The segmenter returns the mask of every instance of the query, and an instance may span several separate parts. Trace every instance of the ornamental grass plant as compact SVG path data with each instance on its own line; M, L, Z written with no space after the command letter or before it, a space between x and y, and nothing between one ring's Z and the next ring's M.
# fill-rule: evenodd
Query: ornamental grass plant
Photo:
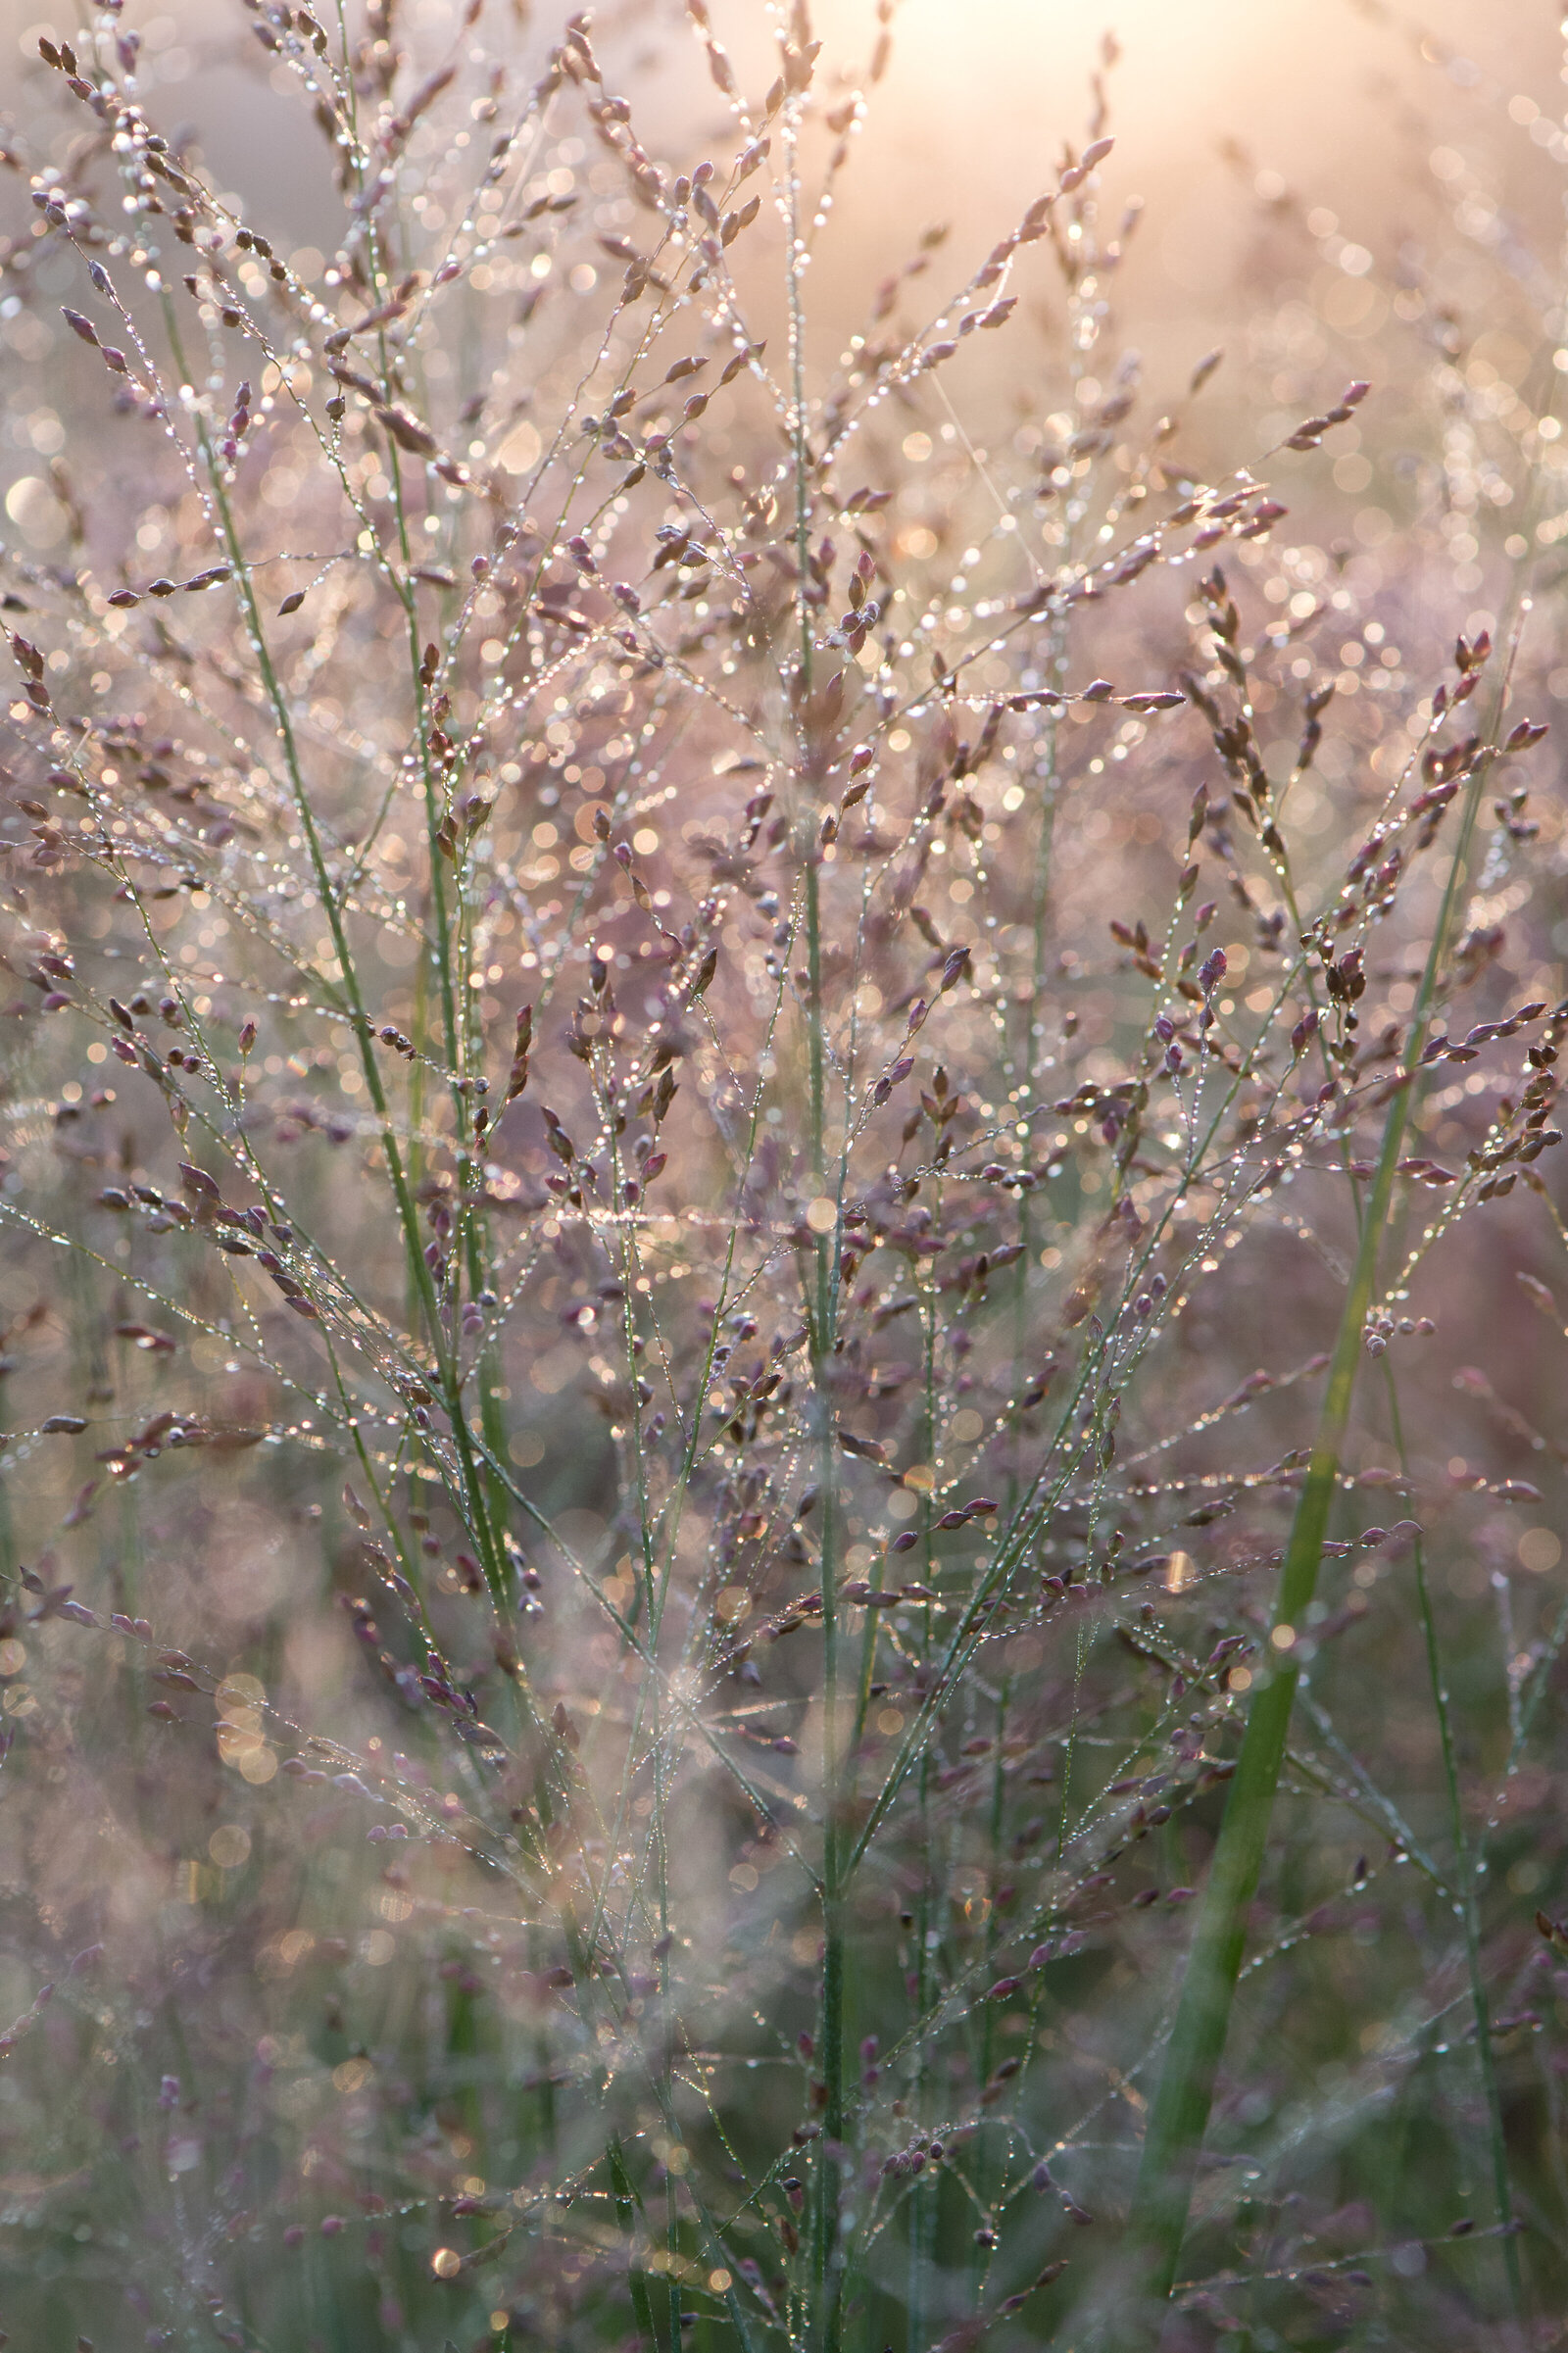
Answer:
M901 10L741 4L624 10L215 0L183 34L290 114L277 169L320 180L318 242L297 246L158 78L172 21L108 5L29 33L6 152L0 316L10 384L1 597L13 669L1 760L4 1451L0 1459L0 2318L14 2347L243 2346L250 2353L736 2353L1559 2345L1568 2299L1564 1256L1556 1069L1568 1023L1561 784L1564 299L1554 107L1382 14L1400 73L1446 125L1401 236L1345 221L1237 148L1230 189L1256 249L1224 354L1123 316L1141 231L1107 32L1083 104L1044 91L1040 178L979 235L887 218L862 157L903 68ZM882 257L845 324L842 240Z

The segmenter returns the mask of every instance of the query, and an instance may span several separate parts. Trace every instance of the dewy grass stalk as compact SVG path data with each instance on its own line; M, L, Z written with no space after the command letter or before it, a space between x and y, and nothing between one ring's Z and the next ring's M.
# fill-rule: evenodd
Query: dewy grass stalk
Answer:
M1321 1417L1269 1618L1269 1653L1248 1715L1168 2042L1149 2121L1133 2208L1133 2283L1160 2301L1171 2293L1239 1973L1286 1751L1299 1669L1293 1653L1314 1600L1365 1342L1385 1233L1436 987L1444 969L1479 805L1496 749L1492 736L1475 764L1408 1034L1403 1076L1392 1093L1328 1375ZM1507 2190L1498 2185L1507 2223Z
M1313 1605L1349 1426L1355 1380L1364 1356L1382 1249L1436 996L1451 948L1453 927L1481 801L1499 744L1506 677L1484 725L1409 1025L1401 1074L1392 1087L1372 1185L1360 1214L1358 1243L1328 1371L1323 1408L1274 1596L1263 1674L1249 1710L1145 2138L1130 2225L1130 2291L1163 2302L1174 2285L1192 2195L1269 1834L1299 1673L1295 1652ZM1439 1705L1446 1773L1450 1753L1446 1708L1432 1643L1423 1571L1418 1566L1429 1664ZM1490 2039L1479 1981L1471 1968L1489 2107L1492 2101ZM1506 2173L1494 2144L1494 2180L1501 2227L1512 2229ZM1461 1879L1466 1878L1461 1816L1451 1808ZM1509 2244L1509 2278L1517 2305L1519 2274ZM1466 1942L1472 1945L1466 1887Z
M1444 1669L1424 1544L1418 1538L1412 1547L1412 1569L1416 1587L1417 1610L1441 1745L1450 1839L1453 1849L1477 2054L1487 2113L1493 2186L1510 2303L1516 2319L1524 2319L1525 2293L1516 2238L1512 2193L1490 2004L1483 1966L1476 1865L1465 1824L1447 1679ZM1402 1460L1408 1460L1392 1369L1385 1366L1392 1431Z
M821 2136L816 2154L812 2225L810 2341L824 2353L839 2353L844 2284L839 2251L844 2124L845 1896L840 1757L846 1742L841 1694L838 1580L838 1447L833 1403L844 1172L830 1171L826 1125L822 914L815 799L827 766L826 722L814 706L813 628L807 593L810 573L809 527L812 501L806 384L798 99L790 97L783 116L795 554L798 578L799 665L795 675L799 810L805 896L806 991L809 1099L809 1164L819 1191L808 1211L815 1283L807 1304L815 1400L823 1648L821 1806L822 1824L822 1943L818 2027L822 2090Z

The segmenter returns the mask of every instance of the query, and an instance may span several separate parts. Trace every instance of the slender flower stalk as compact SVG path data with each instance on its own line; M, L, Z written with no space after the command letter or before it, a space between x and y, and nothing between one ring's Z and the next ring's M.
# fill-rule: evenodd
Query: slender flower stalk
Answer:
M1393 1199L1440 982L1446 971L1479 809L1495 758L1513 653L1511 626L1507 666L1493 697L1470 771L1460 820L1407 1031L1398 1082L1390 1092L1384 1129L1328 1371L1321 1416L1282 1565L1269 1624L1269 1652L1247 1719L1147 2131L1130 2227L1133 2290L1162 2302L1174 2285L1200 2158L1247 1940L1250 1908L1258 1888L1300 1669L1296 1654L1309 1621L1342 1465ZM1491 2094L1490 2042L1477 1972L1471 1966L1485 2074ZM1505 2169L1494 2137L1494 2157L1500 2223L1511 2224ZM1446 1762L1450 1756L1446 1713L1427 1634ZM1509 2248L1509 2285L1518 2303L1518 2266ZM1510 623L1522 618L1517 601Z

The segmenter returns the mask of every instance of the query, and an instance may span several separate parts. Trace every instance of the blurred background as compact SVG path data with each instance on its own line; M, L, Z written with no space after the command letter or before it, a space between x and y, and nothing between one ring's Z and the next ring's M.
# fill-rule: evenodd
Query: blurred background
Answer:
M1432 152L1452 139L1461 157L1485 150L1493 199L1541 226L1554 214L1556 173L1544 150L1561 85L1553 14L1518 1L1483 10L1450 0L1413 11L1371 0L1276 0L1267 9L1228 0L1182 8L1136 0L1115 9L1062 0L902 0L894 22L897 60L863 137L860 193L828 244L821 269L856 320L870 274L903 259L911 230L948 221L966 251L1016 210L1023 190L1045 185L1066 140L1081 139L1086 91L1109 34L1122 52L1110 83L1116 193L1145 200L1149 224L1130 256L1123 299L1152 363L1180 363L1240 326L1239 302L1310 287L1313 256L1260 248L1254 197L1334 218L1340 236L1373 250L1381 270L1406 242L1426 251L1446 182ZM188 123L248 203L264 194L272 231L304 247L331 242L335 216L321 158L280 67L270 90L240 8L201 1L125 12L144 41L147 102L172 134ZM596 44L676 150L696 152L727 134L727 111L693 74L683 12L666 0L613 1L592 12ZM74 19L8 0L0 11L4 104L24 109L40 32L70 33ZM514 58L517 76L537 71L559 28L549 8L494 0L474 36ZM759 0L736 0L713 18L744 77L763 71L773 14ZM866 58L877 37L872 0L835 0L820 26L836 59ZM444 54L453 22L448 0L409 0L396 22L416 53ZM1352 319L1346 302L1341 331L1368 339L1377 303Z

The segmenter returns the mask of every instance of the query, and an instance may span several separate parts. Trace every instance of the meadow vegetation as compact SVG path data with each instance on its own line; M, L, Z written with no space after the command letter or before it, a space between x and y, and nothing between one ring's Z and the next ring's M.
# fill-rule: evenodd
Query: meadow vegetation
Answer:
M1422 193L1424 237L1375 251L1252 161L1234 179L1264 258L1226 348L1145 368L1120 300L1139 160L1114 144L1116 44L985 238L880 219L861 133L900 82L899 11L686 4L628 19L376 0L216 0L206 21L330 164L319 243L297 250L163 99L129 5L36 34L7 142L0 320L13 372L0 594L12 666L0 791L4 931L0 1534L0 2317L14 2346L704 2353L1558 2345L1568 2288L1561 1372L1568 1302L1555 1103L1568 1009L1560 789L1563 292L1549 208L1568 145L1548 114L1414 45L1404 59L1473 109ZM853 327L813 298L834 238L871 248L884 255ZM1545 240L1493 187L1506 140L1541 177ZM708 144L674 139L671 77Z

